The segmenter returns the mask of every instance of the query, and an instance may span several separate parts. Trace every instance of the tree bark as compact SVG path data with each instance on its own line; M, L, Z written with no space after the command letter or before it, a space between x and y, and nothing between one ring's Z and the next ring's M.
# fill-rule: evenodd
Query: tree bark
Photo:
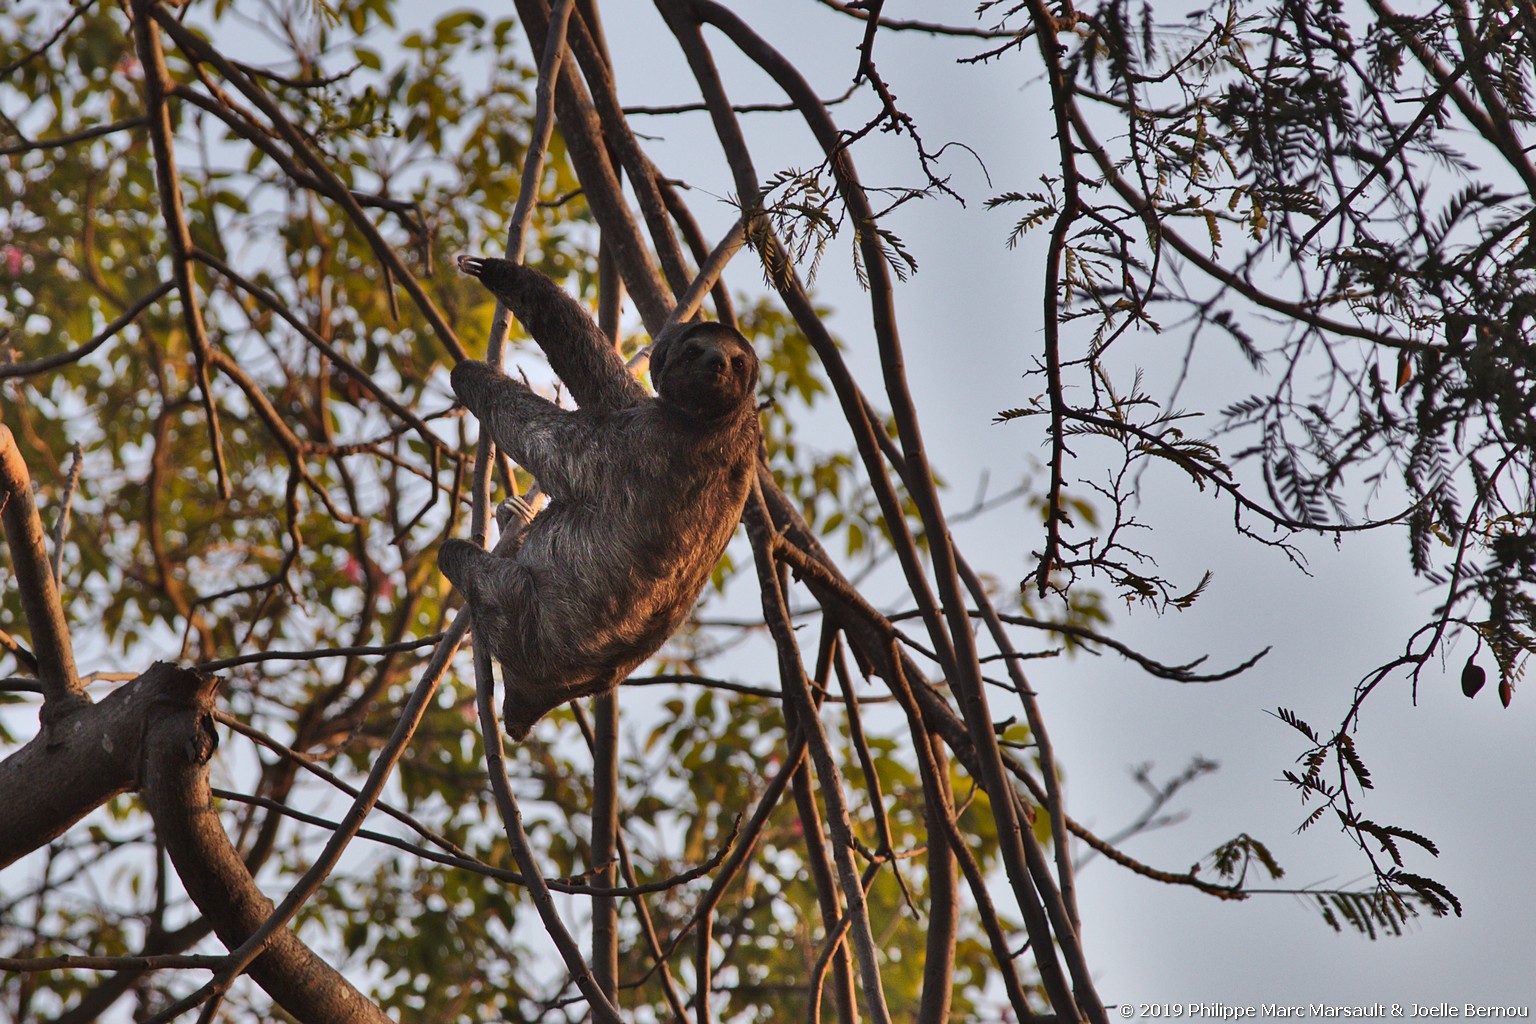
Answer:
M45 536L33 497L30 476L9 428L0 423L0 513L25 616L29 626L38 675L44 693L43 726L90 702L76 673L70 639L54 576L47 554Z
M199 700L171 710L157 709L144 728L142 799L155 821L159 836L186 890L227 948L236 948L261 927L274 910L274 905L259 889L220 821L209 785L207 763L217 745L211 712L216 678L183 671L205 685L194 696ZM388 1024L390 1017L305 945L289 928L279 929L248 968L253 979L288 1013L298 1020L318 1024Z
M155 663L144 673L97 703L85 705L47 724L34 739L0 763L0 837L0 868L5 866L67 831L76 821L112 797L138 787L145 753L144 741L148 723L156 717L205 707L211 700L210 678L166 663Z

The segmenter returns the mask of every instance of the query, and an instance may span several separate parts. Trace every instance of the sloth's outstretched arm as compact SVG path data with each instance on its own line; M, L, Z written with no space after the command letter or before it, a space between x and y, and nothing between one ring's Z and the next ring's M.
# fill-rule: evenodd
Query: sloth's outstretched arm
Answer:
M618 409L631 406L649 397L645 387L633 376L611 343L581 304L539 272L503 259L483 259L461 256L457 262L462 271L480 280L507 307L544 350L552 368L581 407Z
M589 465L595 425L583 415L576 415L537 395L519 380L508 376L477 360L464 360L455 366L450 377L456 397L478 420L498 446L538 479L543 490L552 497L580 495L598 467Z

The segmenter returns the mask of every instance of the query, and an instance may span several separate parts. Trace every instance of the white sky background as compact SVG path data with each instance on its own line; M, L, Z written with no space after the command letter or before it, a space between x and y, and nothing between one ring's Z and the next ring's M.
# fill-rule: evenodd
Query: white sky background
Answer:
M1157 867L1179 872L1240 831L1265 841L1288 870L1282 886L1360 887L1363 859L1327 817L1302 837L1291 834L1307 812L1280 776L1302 749L1301 737L1267 712L1285 705L1322 732L1336 726L1356 680L1394 655L1434 601L1408 570L1405 532L1301 541L1313 576L1302 575L1280 553L1234 535L1230 503L1200 494L1176 468L1157 468L1143 477L1141 519L1155 528L1149 545L1169 578L1194 581L1207 566L1216 580L1193 610L1174 616L1117 613L1114 635L1169 663L1210 651L1212 666L1225 667L1272 643L1274 652L1245 676L1221 684L1183 685L1151 678L1115 656L1032 662L1029 671L1065 772L1070 814L1111 835L1145 806L1129 768L1155 761L1155 779L1175 774L1197 753L1223 765L1177 798L1172 809L1190 812L1183 824L1131 840L1126 851ZM1416 709L1400 679L1382 687L1368 705L1357 741L1376 782L1366 816L1425 833L1441 847L1438 860L1414 851L1405 866L1446 883L1464 903L1464 918L1423 919L1404 936L1376 941L1328 930L1314 909L1287 895L1228 903L1140 878L1098 859L1080 877L1085 945L1105 1003L1536 1003L1536 887L1527 879L1536 832L1530 693L1502 710L1491 685L1473 702L1461 695L1455 674L1470 648L1462 646L1450 674L1426 674ZM1004 191L1032 191L1056 165L1046 90L1033 49L986 66L957 66L952 59L986 48L978 42L882 31L876 49L877 66L932 150L952 140L976 149L992 181L964 151L952 149L942 165L968 206L942 199L906 205L889 224L920 262L920 272L896 291L907 369L934 465L948 482L950 515L966 507L984 473L994 493L1013 485L1043 454L1039 420L993 424L997 411L1026 404L1043 386L1022 376L1040 351L1042 230L1010 252L1004 244L1018 210L985 211L983 201ZM734 0L728 5L802 69L823 98L842 94L856 69L860 25L809 0ZM649 4L608 4L601 7L625 105L693 102L699 96L673 40ZM661 170L723 197L734 191L703 114L634 120ZM867 311L840 236L822 262L815 291L865 388L875 395L879 381ZM1011 507L955 531L974 566L1012 585L1027 571L1043 539L1038 521ZM1210 410L1261 388L1231 346L1207 335L1183 407ZM817 163L809 138L788 115L752 114L745 121L759 177ZM853 150L865 185L920 183L909 141L876 135ZM1146 368L1156 396L1165 396L1183 339L1144 333L1120 343L1117 373ZM779 102L775 88L710 29L705 32L735 103ZM889 1L884 15L971 25L975 4ZM708 237L719 238L734 211L694 202ZM734 288L756 288L755 271L743 256L728 276ZM1091 475L1092 458L1084 458L1069 479ZM860 123L846 107L834 108L844 126Z

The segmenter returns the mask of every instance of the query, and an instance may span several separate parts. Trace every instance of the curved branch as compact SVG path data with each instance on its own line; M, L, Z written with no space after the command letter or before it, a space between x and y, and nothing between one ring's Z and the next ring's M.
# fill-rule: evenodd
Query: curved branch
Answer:
M913 31L933 35L988 39L1014 39L1024 34L1020 31L963 27L914 20L889 18L877 15L873 19L880 28L895 31ZM818 0L822 5L849 17L867 22L871 20L871 13L852 4L831 0Z
M1012 624L1058 634L1108 647L1135 663L1149 674L1159 678L1185 683L1205 683L1225 680L1241 674L1264 658L1272 648L1268 646L1231 668L1214 673L1198 674L1192 670L1206 661L1207 655L1181 665L1167 665L1142 654L1124 643L1089 628L1068 623L1052 622L1019 615L998 613L999 619Z
M227 947L236 948L254 933L259 933L272 914L272 902L261 892L220 822L209 785L207 763L218 743L211 716L217 677L186 671L187 681L195 686L187 704L173 713L153 716L145 736L141 798L156 823L157 834L189 895L211 923ZM318 956L288 928L277 930L249 966L252 977L278 1004L302 1022L388 1024L389 1017Z
M90 702L75 666L68 627L47 551L46 538L33 496L30 475L9 428L0 423L0 511L23 609L31 633L32 647L44 696L42 718L45 728Z
M1049 589L1051 573L1057 566L1064 515L1064 462L1067 452L1064 419L1066 404L1061 371L1060 344L1061 311L1060 306L1062 261L1071 227L1084 212L1080 189L1081 174L1078 170L1067 111L1070 100L1070 87L1060 61L1060 49L1053 20L1040 0L1030 0L1031 15L1051 94L1063 196L1051 230L1045 265L1042 323L1046 381L1050 420L1050 481L1047 496L1046 538L1036 573L1037 594L1043 598Z
M179 22L174 14L158 4L147 4L152 16L190 59L211 65L260 110L298 159L313 175L325 194L340 206L378 256L392 278L400 282L445 347L458 360L466 357L463 347L444 315L391 245L382 236L357 199L309 144L302 133L263 90L220 53Z
M1275 526L1291 530L1325 533L1351 533L1371 530L1402 521L1428 499L1423 497L1392 517L1360 523L1310 523L1292 519L1271 510L1250 499L1232 479L1207 470L1199 478L1208 481L1218 490L1227 493L1240 509L1246 509L1258 515ZM1150 431L1123 420L1110 419L1077 410L1068 410L1068 416L1075 421L1097 427L1112 434L1124 433L1132 435L1168 454L1173 462L1187 468L1187 460L1180 458L1178 448L1167 441L1164 435Z
M889 671L885 677L899 702L906 706L908 693L923 724L946 743L973 778L979 774L976 755L965 723L934 686L926 682L912 661L890 645L900 634L884 616L867 603L847 581L783 495L765 486L775 529L784 532L787 543L779 544L776 553L798 569L816 567L800 578L843 629L851 644L871 663ZM1063 818L1067 831L1118 864L1155 881L1189 886L1222 899L1244 899L1246 890L1209 883L1191 873L1168 873L1134 860L1067 815ZM1001 756L1009 773L1027 788L1029 797L1043 808L1049 801L1044 787L1023 764L1004 752ZM1012 958L999 932L994 951L1000 964ZM974 872L973 897L980 900L986 891L984 876ZM962 845L954 847L969 881L973 873L965 865L970 850Z
M24 363L0 364L0 380L16 377L24 377L46 372L78 361L96 350L135 320L138 315L176 287L176 281L163 281L148 292L83 345L68 352Z
M400 713L400 718L390 738L381 750L355 800L316 860L294 885L282 902L238 948L231 951L228 967L200 989L167 1008L161 1016L166 1020L199 1004L209 993L222 990L257 957L273 935L280 931L322 884L380 796L387 781L424 716L440 681L469 628L470 616L465 610L459 614L423 670L422 676Z

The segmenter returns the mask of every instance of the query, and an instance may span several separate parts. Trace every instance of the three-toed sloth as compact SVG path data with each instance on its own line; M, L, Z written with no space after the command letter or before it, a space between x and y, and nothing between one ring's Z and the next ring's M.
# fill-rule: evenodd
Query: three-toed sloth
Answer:
M505 729L520 740L540 717L568 700L611 690L660 647L688 616L741 517L758 457L757 358L750 344L733 328L708 321L664 330L651 354L650 371L658 395L650 396L582 306L542 274L507 260L460 258L459 266L489 288L531 333L580 408L562 409L481 361L461 361L452 372L453 392L497 444L537 479L550 504L536 517L524 506L506 528L517 532L498 557L466 541L448 540L439 549L439 568L470 605L476 644L485 644L503 668Z

